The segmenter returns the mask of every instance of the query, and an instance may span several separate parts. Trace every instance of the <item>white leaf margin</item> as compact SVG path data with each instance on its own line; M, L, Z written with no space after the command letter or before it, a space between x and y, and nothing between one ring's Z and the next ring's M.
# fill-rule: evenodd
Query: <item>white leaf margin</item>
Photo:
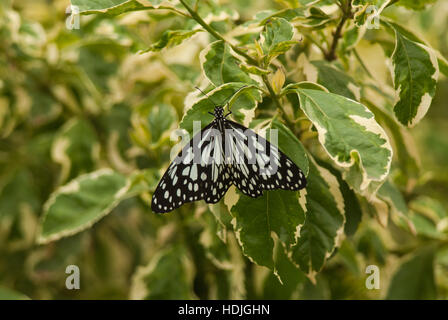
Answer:
M43 245L53 241L55 241L65 237L71 236L89 228L108 214L109 214L112 209L117 206L119 202L123 200L131 185L131 180L128 178L125 185L115 193L114 198L115 200L95 218L84 224L72 229L68 229L46 236L42 236L43 225L48 213L49 208L55 203L57 197L62 194L70 194L79 190L81 180L90 179L94 180L104 176L117 174L118 173L108 168L105 168L86 174L79 176L67 184L56 189L45 203L43 207L43 214L40 220L38 232L37 244Z

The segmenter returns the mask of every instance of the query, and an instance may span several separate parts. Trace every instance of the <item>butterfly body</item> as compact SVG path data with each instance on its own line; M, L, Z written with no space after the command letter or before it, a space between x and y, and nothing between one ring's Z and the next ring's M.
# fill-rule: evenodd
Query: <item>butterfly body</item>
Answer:
M203 200L207 203L216 203L222 198L230 186L235 185L243 194L255 198L263 194L263 190L283 189L288 190L300 190L306 186L306 180L302 171L283 153L275 146L249 129L236 122L226 119L231 113L224 114L224 107L216 106L213 113L209 112L214 118L212 122L195 135L172 162L159 183L153 195L151 207L154 212L160 213L169 212L188 202Z

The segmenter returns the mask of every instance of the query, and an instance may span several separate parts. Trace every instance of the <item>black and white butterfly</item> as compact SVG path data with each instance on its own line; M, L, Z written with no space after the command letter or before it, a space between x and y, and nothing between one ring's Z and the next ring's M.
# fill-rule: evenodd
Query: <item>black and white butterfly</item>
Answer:
M161 213L169 212L188 202L203 200L207 203L217 203L233 183L243 194L255 198L263 194L263 190L282 189L295 191L306 187L306 179L304 174L298 166L275 146L251 130L238 123L227 119L231 112L224 114L223 106L215 106L213 114L214 120L195 135L172 162L160 181L153 195L151 207L154 212Z

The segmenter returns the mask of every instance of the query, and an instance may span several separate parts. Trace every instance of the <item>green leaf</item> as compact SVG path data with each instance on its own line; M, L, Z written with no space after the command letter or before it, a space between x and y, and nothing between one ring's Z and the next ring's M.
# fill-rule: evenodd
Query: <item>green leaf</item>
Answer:
M262 43L262 48L265 55L264 61L266 66L270 64L270 62L278 56L288 51L291 47L297 43L296 41L292 41L294 34L294 27L286 20L282 18L272 18L266 23L265 28L261 35Z
M28 299L30 298L23 294L13 290L0 286L0 300L30 300Z
M429 218L421 214L411 211L410 215L410 219L412 222L415 229L415 233L421 236L431 239L437 239L442 240L447 238L447 235L439 231L437 227L436 223Z
M423 44L412 41L395 28L395 48L392 57L394 86L399 96L399 100L394 107L394 111L397 118L402 124L412 127L420 121L424 117L428 110L435 94L439 71L439 67L436 55L433 50Z
M271 269L276 270L273 257L274 241L271 233L275 233L281 242L287 247L294 245L297 240L299 230L304 218L304 213L300 203L296 192L282 190L270 191L265 191L261 197L254 199L239 193L237 195L231 188L226 197L226 204L233 196L232 205L228 205L234 219L232 222L235 232L244 254L251 260L259 265L267 267Z
M182 246L175 246L158 252L145 267L139 267L136 272L133 278L133 283L131 288L130 299L161 300L170 300L174 299L179 300L185 299L186 300L194 298L194 293L190 290L193 286L193 276L191 263L186 254L186 249Z
M111 15L118 15L127 12L142 10L146 10L159 8L161 6L168 6L173 7L173 4L170 4L169 1L155 0L91 0L71 0L71 5L79 7L79 14L84 14L105 13Z
M403 6L409 9L418 10L422 10L431 5L435 3L438 0L399 0L397 3L397 5Z
M215 105L215 103L219 105L227 101L232 100L234 101L231 106L232 116L236 121L241 122L247 127L254 116L257 102L261 100L261 95L258 89L254 86L250 85L240 91L238 95L235 99L232 98L239 89L240 89L247 84L241 83L228 83L222 85L215 89L207 92L208 98L201 93L193 92L196 96L190 100L186 107L186 112L180 124L181 128L186 130L191 134L193 131L193 121L201 121L201 127L205 126L213 120L213 116L207 112L213 112Z
M397 31L404 36L410 40L424 45L429 48L429 46L426 42L414 33L403 26L389 19L382 19L382 22L385 27L394 32ZM438 63L440 71L446 76L448 77L448 62L444 56L437 50L431 47L431 49L437 56ZM386 46L382 42L383 47Z
M310 169L307 186L301 194L301 203L303 202L306 207L306 216L304 224L300 227L300 233L298 241L291 249L290 257L295 264L299 266L302 271L306 273L309 278L314 281L316 273L321 270L326 260L340 243L344 228L345 220L343 196L340 191L337 179L326 169L310 161Z
M269 70L263 69L256 66L251 65L247 65L243 63L239 65L241 66L240 67L244 72L253 74L258 75L266 75L270 73L272 72Z
M389 172L392 158L392 150L387 135L374 119L374 115L363 105L342 96L317 90L299 88L293 90L298 94L301 108L317 129L320 142L330 157L341 167L345 169L345 178L352 188L362 193L370 187L374 188L384 180Z
M322 161L318 161L318 164L328 170L337 178L344 201L345 214L346 220L344 227L344 231L347 236L354 235L361 221L362 217L362 210L358 199L355 193L343 179L342 174L328 163Z
M434 276L434 266L435 248L431 246L421 249L417 252L408 260L404 262L394 274L389 287L386 299L414 300L431 299L437 299L437 293Z
M398 159L400 170L403 170L403 177L408 181L410 181L418 179L420 175L420 167L418 155L415 149L415 142L410 134L409 129L403 126L396 121L392 111L392 107L388 105L384 108L380 108L374 104L368 101L365 101L368 107L374 112L376 117L388 130L388 132L393 141L394 150L394 154Z
M378 191L378 197L387 202L392 209L392 211L403 216L407 216L408 212L408 208L404 198L400 191L390 180L386 180L383 184Z
M327 88L330 92L344 96L353 100L360 100L360 87L356 83L354 79L341 70L337 68L332 64L325 61L311 61L310 63L316 70L315 75L316 73L317 78L313 79L307 77L307 81L316 82L322 85Z
M52 159L61 166L61 170L59 178L59 182L62 183L79 175L94 170L99 159L100 145L96 134L90 123L85 120L73 118L63 126L60 132L54 141L52 147Z
M433 198L425 196L421 196L411 201L410 206L413 210L423 214L435 222L439 222L440 220L445 218L448 216L447 209L437 200Z
M227 240L227 232L225 228L223 228L219 220L215 218L213 212L208 211L202 215L205 222L204 230L201 233L199 241L204 248L206 255L213 264L218 268L225 270L231 270L232 266L230 254L228 248L226 244ZM214 206L218 206L219 209L221 207L219 203Z
M309 168L308 157L306 153L305 149L301 143L288 127L276 120L270 122L266 129L265 138L270 142L272 130L277 130L278 138L278 145L279 149L283 152L304 172L305 176L308 176Z
M263 281L263 299L280 299L284 300L291 299L294 294L298 289L298 285L306 281L306 277L304 273L297 268L289 259L282 245L277 245L275 252L275 264L277 268L278 275L282 280L281 284L278 279L273 273L269 273Z
M55 191L46 202L44 206L44 213L38 239L38 243L43 244L67 236L75 234L90 227L96 222L109 213L127 194L130 184L128 180L120 174L107 169L103 169L95 172L80 176Z
M239 66L242 62L228 45L223 41L219 40L212 43L202 51L200 56L202 69L207 78L216 86L219 86L231 82L238 82L247 84L251 84L255 83L246 72L243 71Z
M358 242L358 251L362 253L367 259L373 259L381 265L384 265L386 262L387 250L381 239L376 231L370 228L366 228L361 235Z
M195 30L168 30L164 32L160 40L155 43L145 50L141 51L141 53L144 53L152 51L155 52L160 51L165 48L168 48L176 46L180 44L185 40L189 39L195 34L202 31L200 28Z
M1 186L0 193L0 221L5 227L6 223L6 220L13 220L20 217L20 212L26 208L29 208L35 211L37 211L39 207L39 200L36 188L35 189L33 178L30 172L26 169L23 168L14 172L8 177L2 177L2 182L5 184Z
M448 229L446 228L448 219L446 210L442 204L435 199L425 196L420 196L412 201L410 204L411 212L410 217L416 230L417 234L434 239L446 239L448 236L444 231Z
M171 105L163 104L152 106L147 117L148 121L148 131L152 144L155 145L163 138L169 136L177 121L177 116L176 111Z
M383 184L379 189L377 193L370 201L375 208L381 223L386 226L390 217L396 224L400 225L411 232L415 234L415 227L409 216L408 207L404 198L401 192L389 178Z

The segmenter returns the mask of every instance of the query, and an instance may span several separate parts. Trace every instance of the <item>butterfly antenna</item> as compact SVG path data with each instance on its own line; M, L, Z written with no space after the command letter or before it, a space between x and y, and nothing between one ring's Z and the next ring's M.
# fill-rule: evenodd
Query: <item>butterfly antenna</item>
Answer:
M198 87L196 86L194 87L198 90L211 101L212 101L212 103L216 106L218 105L213 101L214 100L210 98L212 97L210 97L203 91Z

